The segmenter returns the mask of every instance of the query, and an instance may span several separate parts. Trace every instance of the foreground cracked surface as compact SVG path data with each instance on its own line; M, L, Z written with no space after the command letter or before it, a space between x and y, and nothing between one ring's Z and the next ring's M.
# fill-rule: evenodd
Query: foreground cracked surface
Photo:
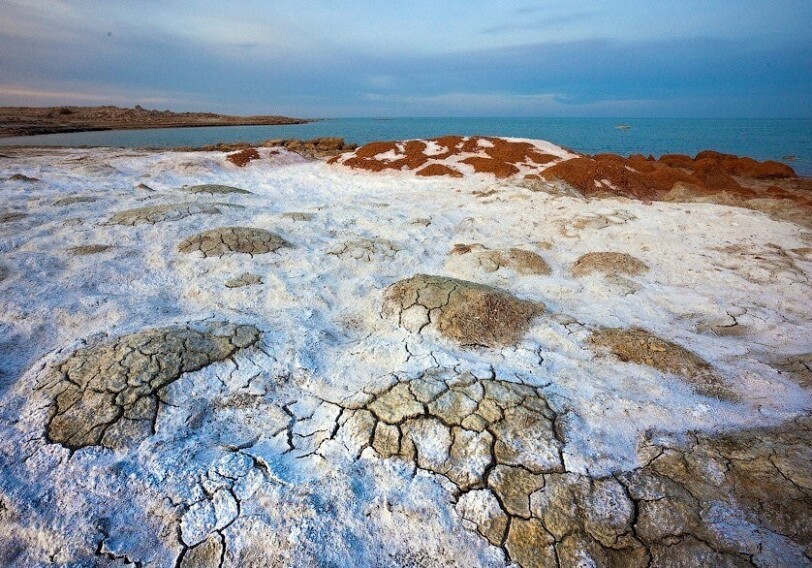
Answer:
M54 401L47 429L48 439L73 450L92 445L100 445L112 448L123 448L136 443L153 432L160 402L160 390L179 378L182 374L198 370L217 361L226 360L239 350L252 345L259 340L259 331L251 326L235 326L227 324L208 324L198 330L191 327L174 327L149 330L121 337L98 345L81 348L70 355L41 387L53 395Z
M390 377L342 401L326 402L290 428L290 451L299 456L328 455L330 444L338 444L357 459L370 451L380 459L397 459L444 479L463 524L503 551L506 557L524 568L585 565L602 566L723 566L808 565L812 547L812 522L807 514L812 504L812 481L808 467L812 451L812 419L798 419L792 432L770 428L746 430L728 435L691 434L686 440L654 432L639 446L640 467L603 476L592 476L568 471L562 452L568 429L546 402L542 389L518 383L434 369L412 379ZM312 427L315 416L330 416L334 427ZM732 532L725 521L739 527Z

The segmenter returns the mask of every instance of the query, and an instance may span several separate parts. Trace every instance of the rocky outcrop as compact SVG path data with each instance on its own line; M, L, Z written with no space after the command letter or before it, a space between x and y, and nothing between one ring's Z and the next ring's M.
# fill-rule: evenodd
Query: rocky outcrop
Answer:
M297 153L308 158L321 158L337 156L345 152L351 151L356 149L357 145L345 142L344 138L334 137L320 137L309 140L288 139L280 140L268 140L262 144L266 147L283 147L289 151Z
M182 326L147 330L78 349L54 369L41 387L54 397L47 427L48 440L74 450L88 446L100 445L112 448L124 448L132 445L154 432L160 400L160 390L178 379L182 374L198 370L215 362L228 359L238 351L259 342L260 332L253 326L222 324L204 324L198 327Z
M473 282L446 277L421 274L395 283L386 292L383 312L397 318L398 324L410 331L419 333L429 325L445 337L465 346L499 347L517 343L528 329L533 318L544 311L544 306L539 303L518 299L505 291Z

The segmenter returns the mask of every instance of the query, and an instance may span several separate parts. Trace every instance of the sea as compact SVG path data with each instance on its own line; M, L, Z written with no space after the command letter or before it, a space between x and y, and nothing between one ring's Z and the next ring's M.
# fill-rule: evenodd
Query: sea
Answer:
M708 149L766 160L782 161L794 168L799 175L812 176L812 119L791 119L575 118L337 118L325 119L300 125L206 127L100 131L0 138L0 145L40 145L169 148L239 142L258 144L268 139L291 138L307 139L326 136L343 137L346 141L361 144L376 140L395 140L436 137L448 134L479 135L541 139L588 154L602 153L660 155L670 153L693 154Z

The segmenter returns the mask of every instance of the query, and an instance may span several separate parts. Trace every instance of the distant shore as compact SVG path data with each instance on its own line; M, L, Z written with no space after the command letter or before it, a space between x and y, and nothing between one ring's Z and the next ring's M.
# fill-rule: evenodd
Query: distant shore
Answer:
M112 106L92 107L60 106L62 107L0 107L0 137L10 137L49 134L128 129L132 130L165 128L227 126L256 126L306 124L315 120L272 115L235 116L212 113L175 112L143 109L139 105L131 109Z

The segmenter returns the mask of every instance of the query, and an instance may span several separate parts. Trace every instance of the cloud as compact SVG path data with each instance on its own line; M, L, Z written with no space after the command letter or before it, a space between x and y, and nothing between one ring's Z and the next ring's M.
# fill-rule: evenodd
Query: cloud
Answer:
M541 18L537 18L529 21L524 19L499 24L482 29L480 33L487 35L515 33L513 32L556 30L573 23L587 20L595 15L589 11L571 14L553 15Z

